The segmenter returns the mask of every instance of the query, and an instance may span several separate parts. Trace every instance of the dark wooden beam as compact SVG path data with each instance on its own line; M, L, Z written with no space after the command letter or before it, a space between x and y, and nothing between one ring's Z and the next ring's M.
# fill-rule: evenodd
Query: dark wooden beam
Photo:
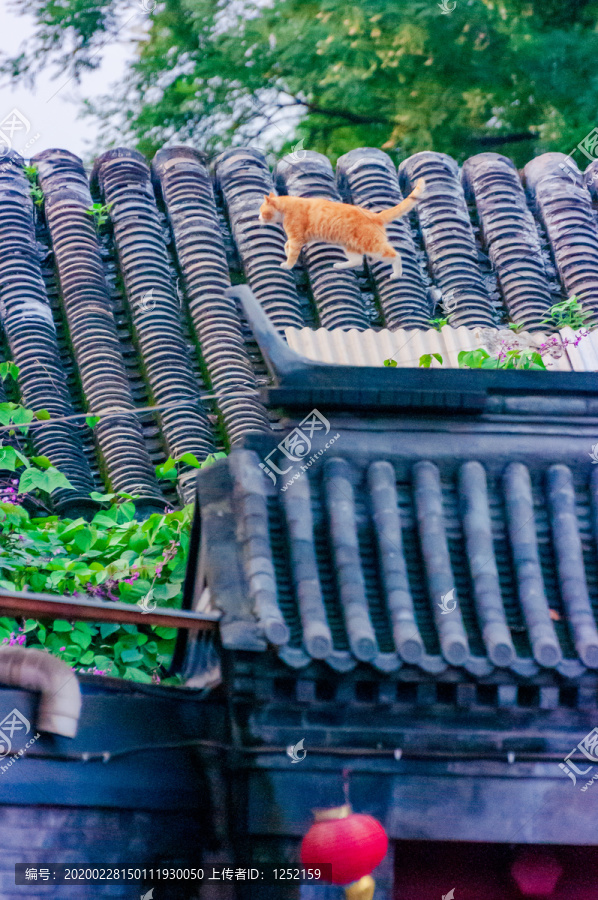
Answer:
M216 629L220 613L199 613L182 610L158 608L145 612L139 606L116 602L108 602L82 595L69 597L46 594L0 590L0 611L5 615L21 616L39 619L60 619L127 624L136 624L157 625L192 631L211 631Z

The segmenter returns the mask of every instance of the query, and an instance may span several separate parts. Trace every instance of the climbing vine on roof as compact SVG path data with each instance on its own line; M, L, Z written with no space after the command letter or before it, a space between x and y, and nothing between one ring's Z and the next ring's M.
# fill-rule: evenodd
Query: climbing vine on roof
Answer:
M48 458L31 455L30 431L37 421L41 428L50 417L46 411L34 413L15 402L0 403L0 588L65 595L86 594L107 602L141 603L149 610L157 606L180 607L193 511L191 504L180 510L166 509L140 522L136 517L135 498L125 493L90 494L99 507L92 520L61 518L52 512L50 495L55 488L69 489L68 479L52 465ZM106 624L58 620L43 624L36 621L0 617L0 643L25 645L57 655L79 672L121 677L140 682L176 683L178 679L166 677L174 647L176 629L158 626ZM157 471L160 478L176 478L177 461L170 459ZM17 377L19 369L11 363L1 363L0 378ZM199 468L214 460L214 456L200 463L186 454L182 462Z

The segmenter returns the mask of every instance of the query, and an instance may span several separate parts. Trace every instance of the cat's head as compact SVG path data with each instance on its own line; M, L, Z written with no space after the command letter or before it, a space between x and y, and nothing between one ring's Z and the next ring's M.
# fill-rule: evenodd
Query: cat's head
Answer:
M281 222L284 216L278 206L278 197L271 192L270 194L264 196L264 201L260 207L259 222L266 223Z

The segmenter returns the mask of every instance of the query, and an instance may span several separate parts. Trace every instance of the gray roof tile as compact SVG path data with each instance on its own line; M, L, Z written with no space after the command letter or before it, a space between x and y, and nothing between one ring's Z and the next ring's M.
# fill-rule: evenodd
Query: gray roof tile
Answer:
M223 611L221 626L224 646L233 650L249 646L241 625L266 637L272 620L286 623L286 637L269 638L273 650L295 668L320 660L341 671L362 664L389 673L406 664L435 675L460 666L476 677L485 677L498 669L508 669L522 677L537 677L541 671L556 671L566 678L576 678L588 668L598 669L598 633L596 629L598 554L588 518L579 511L586 505L598 516L597 474L586 480L591 465L578 461L577 474L566 464L545 464L544 449L529 462L490 460L484 463L471 457L472 432L456 442L457 458L449 459L440 450L433 459L402 456L400 452L383 456L388 437L400 442L402 434L390 425L368 433L368 443L360 447L354 442L356 431L341 431L336 449L286 487L263 478L258 464L269 446L252 436L248 444L256 449L233 450L231 456L199 474L199 494L206 545L203 571L215 606ZM246 533L247 510L237 504L229 508L226 534L236 533L236 552L245 567L245 578L220 589L219 541L211 540L212 506L222 508L227 496L237 497L261 478L263 502L260 534L267 516L268 539L255 550L274 577L257 597L248 563ZM515 428L507 443L522 447ZM312 454L324 443L313 439ZM228 470L234 482L221 478Z

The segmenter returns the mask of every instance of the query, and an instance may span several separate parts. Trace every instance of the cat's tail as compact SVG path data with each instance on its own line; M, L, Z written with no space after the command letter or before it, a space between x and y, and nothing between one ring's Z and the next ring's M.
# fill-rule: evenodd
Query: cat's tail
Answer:
M389 223L407 214L415 206L425 189L425 180L420 178L412 191L401 203L391 208L382 211L376 214L379 221L385 224Z

